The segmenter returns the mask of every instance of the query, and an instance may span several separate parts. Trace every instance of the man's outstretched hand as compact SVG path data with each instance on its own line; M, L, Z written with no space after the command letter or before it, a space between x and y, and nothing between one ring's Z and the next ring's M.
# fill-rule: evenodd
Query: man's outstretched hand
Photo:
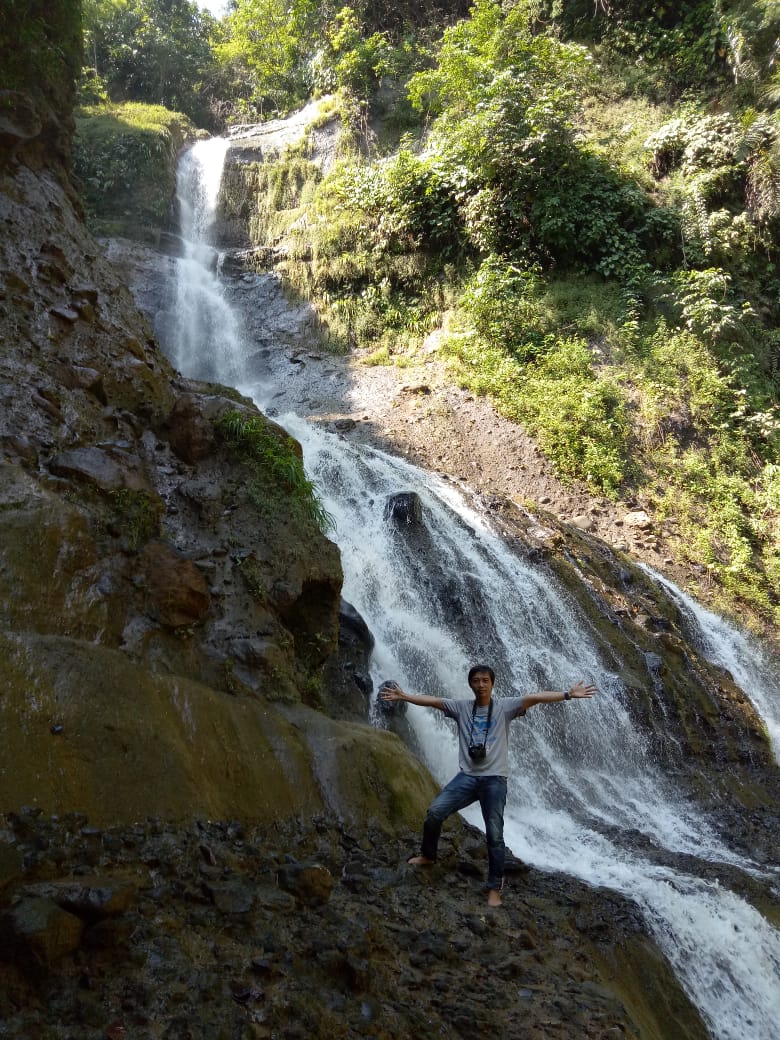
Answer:
M592 684L587 684L582 680L570 688L569 692L572 699L576 699L591 698L598 692L596 686Z
M386 681L381 684L378 691L381 699L389 702L400 701L404 699L404 692L398 684L392 681Z

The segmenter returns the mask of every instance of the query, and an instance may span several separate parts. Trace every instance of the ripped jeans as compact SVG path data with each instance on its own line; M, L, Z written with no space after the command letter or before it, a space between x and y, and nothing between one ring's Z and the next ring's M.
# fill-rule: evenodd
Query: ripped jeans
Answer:
M428 859L436 861L438 844L443 822L452 814L478 801L480 806L485 824L488 855L488 888L499 890L503 887L505 848L503 837L504 811L507 794L507 778L499 775L477 775L461 772L449 782L429 807L424 824L421 854Z

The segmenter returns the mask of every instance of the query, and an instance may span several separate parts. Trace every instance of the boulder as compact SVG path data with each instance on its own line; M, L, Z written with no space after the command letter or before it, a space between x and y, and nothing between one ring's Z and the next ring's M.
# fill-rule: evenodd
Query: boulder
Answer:
M327 868L317 863L297 863L284 865L278 872L278 883L282 889L291 893L303 904L309 906L317 906L326 904L329 900L335 883L333 876Z
M49 470L53 475L95 486L105 492L117 491L124 488L131 490L148 490L148 483L144 475L142 462L137 456L121 451L110 452L98 447L84 447L61 453L53 457L49 463Z
M651 529L653 525L652 519L645 510L634 510L626 514L622 519L623 524L628 527L638 530L646 531Z
M48 966L61 957L77 949L80 944L84 926L78 917L62 909L50 899L38 897L24 899L0 916L0 958L7 960L18 959Z
M25 886L25 896L49 900L61 908L87 921L93 921L118 916L126 912L131 906L136 896L137 886L131 881L122 879L83 876L79 878L47 881Z
M398 526L423 526L423 516L422 503L419 496L416 492L402 492L387 497L383 515L385 520L393 523Z
M216 423L224 412L239 407L236 402L223 397L186 393L177 398L161 429L161 433L166 436L173 450L180 459L189 464L194 464L205 459L214 452L217 438Z

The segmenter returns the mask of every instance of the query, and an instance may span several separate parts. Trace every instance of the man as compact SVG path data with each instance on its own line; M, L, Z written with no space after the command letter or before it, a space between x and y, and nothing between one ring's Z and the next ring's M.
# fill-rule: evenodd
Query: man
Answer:
M513 719L524 715L534 705L594 697L596 687L580 681L567 691L542 691L521 697L491 699L496 675L487 665L476 665L468 672L468 682L474 695L473 702L407 694L395 682L384 682L380 688L380 697L387 702L403 701L419 706L437 708L458 725L460 772L443 790L430 806L424 823L421 854L407 860L413 866L428 866L435 863L442 824L452 814L479 800L485 824L488 853L488 906L501 906L505 855L503 832L508 770L508 729Z

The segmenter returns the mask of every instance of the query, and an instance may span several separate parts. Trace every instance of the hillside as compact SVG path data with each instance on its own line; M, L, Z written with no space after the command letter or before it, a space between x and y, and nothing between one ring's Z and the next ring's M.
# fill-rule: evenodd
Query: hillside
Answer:
M778 170L776 92L771 55L778 29L772 4L698 2L680 13L635 1L618 5L499 4L486 0L438 22L429 8L386 22L370 4L315 16L304 3L289 28L290 51L275 83L277 111L306 97L302 69L311 56L304 27L318 17L323 44L309 89L338 91L329 113L341 119L340 162L326 177L301 145L271 170L244 164L245 184L225 187L224 218L245 223L264 260L273 255L288 284L318 307L331 349L354 351L364 364L409 366L429 361L432 352L449 367L451 382L490 399L501 414L526 429L560 479L623 512L642 507L665 534L660 557L691 577L696 593L771 634L778 620L778 517L777 292ZM272 53L261 63L245 33L249 12L274 9L246 1L226 24L232 39L224 60L245 63L258 93L276 69ZM247 120L244 102L227 120Z

